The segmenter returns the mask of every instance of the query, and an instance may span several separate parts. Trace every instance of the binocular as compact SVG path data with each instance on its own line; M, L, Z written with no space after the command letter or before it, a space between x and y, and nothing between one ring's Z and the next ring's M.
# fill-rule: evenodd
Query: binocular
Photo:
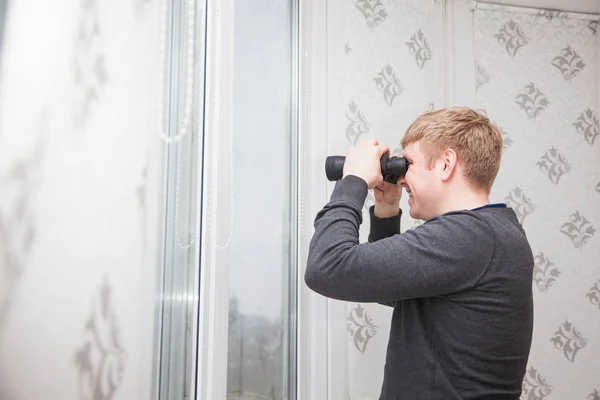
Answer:
M388 152L380 158L380 166L382 175L385 181L396 184L398 179L404 176L410 164L404 157L389 157ZM325 170L328 181L336 181L342 179L343 175L343 169L345 160L345 156L327 156L325 164Z

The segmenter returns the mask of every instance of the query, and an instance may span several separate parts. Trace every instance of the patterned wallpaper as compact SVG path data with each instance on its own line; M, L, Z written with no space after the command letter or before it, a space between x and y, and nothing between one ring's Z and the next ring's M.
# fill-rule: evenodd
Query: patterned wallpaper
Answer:
M600 248L598 229L600 225L600 151L598 111L598 20L586 19L559 11L536 10L513 11L509 8L489 6L475 11L475 26L476 104L497 122L505 134L505 150L501 170L492 194L494 201L504 201L515 209L529 237L535 257L534 280L535 319L534 336L528 370L523 386L522 399L532 400L551 399L598 399L600 387Z
M400 141L405 129L416 116L433 108L436 94L437 55L435 45L435 17L433 0L355 0L349 1L335 0L328 3L331 12L327 15L328 31L328 129L327 142L328 154L344 154L348 146L370 138L375 138L389 145L392 151L398 151ZM392 308L374 304L347 303L349 393L352 400L378 399L380 393ZM403 229L410 229L422 222L410 219L407 212L403 220ZM368 221L368 209L375 200L370 192L364 208L365 220ZM366 241L368 233L368 223L361 226L361 240ZM403 207L407 208L406 199L402 199Z
M149 398L152 389L155 277L159 266L162 206L161 199L164 144L158 139L157 102L159 46L157 2L137 0L128 2L89 0L49 1L12 1L6 17L0 72L0 289L0 397L4 400L37 399L91 399L100 400Z
M599 399L600 383L600 268L600 248L597 231L600 226L600 174L597 66L598 22L555 11L507 8L500 6L487 5L474 11L474 49L476 104L469 104L483 110L503 129L505 154L499 176L492 192L492 202L505 202L515 209L529 236L535 256L534 284L536 317L530 364L524 381L522 399ZM408 125L419 113L437 106L434 102L441 90L436 87L436 68L441 64L434 34L440 23L431 1L392 0L368 1L334 2L328 17L328 154L343 154L348 146L368 138L376 138L394 148ZM380 305L349 303L347 308L349 393L351 400L378 399L381 387L391 309ZM404 214L402 231L421 224ZM363 211L367 222L367 208L374 203L370 193ZM361 226L361 240L366 241L368 224ZM400 207L407 209L404 198Z

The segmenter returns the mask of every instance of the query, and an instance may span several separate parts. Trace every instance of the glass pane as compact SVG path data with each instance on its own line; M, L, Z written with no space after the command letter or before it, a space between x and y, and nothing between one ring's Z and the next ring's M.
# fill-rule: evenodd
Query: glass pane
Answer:
M295 364L294 355L289 353L291 332L295 315L291 289L295 286L295 275L289 273L296 267L292 262L292 222L293 158L292 97L293 77L292 60L294 49L293 42L292 1L238 0L235 4L233 119L231 194L230 240L225 251L230 264L230 298L228 356L228 399L289 399L290 384L295 378L289 367Z
M159 399L192 399L195 390L196 359L199 256L197 249L197 225L200 199L198 191L201 181L198 172L201 162L201 144L203 120L204 70L205 2L168 0L161 10L162 32L165 37L161 37L163 70L163 114L162 125L164 145L168 150L165 164L167 185L165 196L166 205L165 216L165 241L164 264L160 283L161 299L159 310L158 377Z

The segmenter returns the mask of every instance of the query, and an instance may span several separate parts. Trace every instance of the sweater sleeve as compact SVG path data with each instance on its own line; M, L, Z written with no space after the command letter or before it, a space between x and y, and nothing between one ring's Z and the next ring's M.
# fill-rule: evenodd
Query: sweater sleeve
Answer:
M370 231L368 241L372 242L389 237L400 233L400 221L403 210L399 210L399 214L393 217L381 218L374 215L374 206L369 207L370 227ZM379 302L380 304L391 307L395 307L397 301L391 301L387 302Z
M400 221L402 212L400 209L398 215L393 217L383 218L376 217L374 214L374 206L369 207L370 227L370 231L368 239L369 242L374 242L378 240L386 238L400 233Z
M367 193L367 186L363 179L353 176L347 176L336 184L329 203L318 213L315 222L315 232L310 244L305 279L306 284L313 290L325 296L342 300L360 302L390 302L413 298L427 297L452 293L471 287L476 283L490 263L493 252L494 238L486 222L478 218L476 212L466 211L451 212L431 219L417 228L369 243L359 243L359 227L362 222L361 210Z

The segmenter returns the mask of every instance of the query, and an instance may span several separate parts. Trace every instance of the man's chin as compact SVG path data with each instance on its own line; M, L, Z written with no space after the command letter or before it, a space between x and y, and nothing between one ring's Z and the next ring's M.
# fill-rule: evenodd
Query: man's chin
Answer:
M411 206L409 206L409 214L412 219L421 219L418 216L418 214L415 209Z

